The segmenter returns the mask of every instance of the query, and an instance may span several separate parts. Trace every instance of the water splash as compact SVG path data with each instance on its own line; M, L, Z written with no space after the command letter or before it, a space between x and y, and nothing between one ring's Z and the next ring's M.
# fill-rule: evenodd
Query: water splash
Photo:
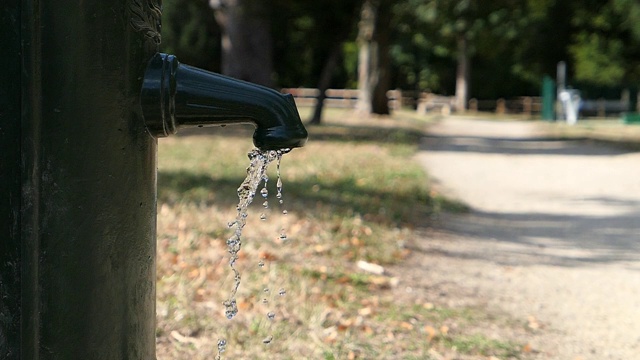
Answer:
M238 312L236 297L237 291L241 281L241 275L235 266L242 243L242 233L243 229L246 224L247 214L247 209L255 197L258 187L263 180L265 185L260 194L266 199L268 192L266 188L266 184L268 180L266 173L268 166L271 162L276 161L278 166L278 183L281 188L277 191L280 193L282 184L279 172L279 165L282 156L290 151L290 149L273 150L263 151L258 149L254 149L247 154L251 162L247 168L247 176L243 182L237 190L239 201L237 208L237 215L235 221L227 223L230 228L236 227L234 233L227 241L227 245L230 256L229 263L234 275L234 283L229 298L223 304L225 307L225 315L228 319L232 319ZM267 207L268 203L263 206Z
M282 191L283 186L281 176L280 169L281 157L277 159L276 167L277 179L276 185L277 191L277 192L276 196L279 201L280 204L283 204Z
M226 350L227 343L225 339L219 339L217 343L218 354L217 355L215 358L215 360L221 360L222 358L222 352L223 354Z

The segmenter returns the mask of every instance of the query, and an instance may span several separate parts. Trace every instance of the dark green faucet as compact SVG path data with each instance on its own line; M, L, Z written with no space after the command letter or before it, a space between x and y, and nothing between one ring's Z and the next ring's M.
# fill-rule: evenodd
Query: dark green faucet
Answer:
M234 79L179 63L175 56L159 53L151 59L146 71L141 94L141 100L145 122L152 135L162 137L176 133L180 127L233 124L238 123L253 123L256 127L253 137L255 146L264 150L273 150L303 146L307 139L307 133L300 119L293 97L289 94L281 94L269 88L243 81Z

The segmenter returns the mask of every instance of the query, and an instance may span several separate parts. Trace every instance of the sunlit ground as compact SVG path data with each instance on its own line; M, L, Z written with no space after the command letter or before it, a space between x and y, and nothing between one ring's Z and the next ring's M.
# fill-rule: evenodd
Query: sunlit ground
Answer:
M306 147L294 150L283 157L281 171L284 184L284 204L280 207L273 195L264 222L259 216L264 210L259 202L252 204L237 266L243 276L237 297L239 313L232 321L224 318L224 305L233 285L232 273L229 268L226 240L232 233L226 224L235 218L236 189L243 179L248 161L246 154L251 148L251 129L232 128L204 129L205 135L185 135L161 140L159 152L158 269L157 338L159 359L211 359L218 355L218 340L226 340L225 356L232 358L258 359L427 358L436 351L484 355L517 353L521 345L449 329L456 325L487 320L480 310L443 308L427 299L421 302L407 302L396 292L397 278L362 269L363 263L383 266L402 262L411 252L406 245L416 237L415 230L428 225L431 217L440 210L465 211L465 206L448 200L429 190L427 174L412 160L425 123L410 113L393 118L361 119L344 110L329 110L327 125L310 128L310 141ZM275 181L269 181L270 193L275 195ZM283 242L279 236L283 228L288 238ZM275 167L271 167L269 177L275 180Z

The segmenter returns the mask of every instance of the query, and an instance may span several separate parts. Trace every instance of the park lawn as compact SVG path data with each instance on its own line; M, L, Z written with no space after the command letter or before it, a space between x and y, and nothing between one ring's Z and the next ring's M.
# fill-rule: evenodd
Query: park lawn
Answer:
M214 359L218 353L218 341L224 339L227 344L222 359L435 359L442 354L459 358L520 358L522 345L506 340L494 339L477 332L478 328L504 325L508 320L487 317L482 309L442 307L430 298L418 303L402 300L399 281L391 276L364 271L356 265L360 261L380 265L399 264L412 253L407 246L416 236L416 230L429 224L430 218L440 211L465 211L465 205L447 199L430 190L428 177L411 158L418 148L424 122L403 114L390 118L362 119L345 110L329 110L327 124L309 128L310 140L306 147L293 150L281 159L284 205L279 205L275 196L275 164L269 170L269 209L265 210L257 199L250 209L237 268L241 271L242 280L237 296L239 313L232 321L225 318L223 305L233 286L233 276L228 264L225 240L232 235L227 223L235 218L236 190L244 178L248 152L251 148L251 128L231 127L208 129L160 140L158 186L157 342L159 359ZM283 241L279 235L284 228L287 238ZM264 211L267 220L259 220ZM456 332L448 331L456 323Z

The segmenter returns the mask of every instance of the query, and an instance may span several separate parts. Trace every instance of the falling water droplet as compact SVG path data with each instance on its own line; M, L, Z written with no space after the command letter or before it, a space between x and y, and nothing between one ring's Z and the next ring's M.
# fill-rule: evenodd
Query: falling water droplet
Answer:
M262 303L264 304L268 304L269 301L267 300L269 299L263 298Z
M274 320L276 315L274 312L269 312L268 311L267 316L269 320Z
M282 229L279 237L280 240L283 241L287 239L287 236L284 229Z
M225 315L227 319L231 319L237 315L238 311L238 310L235 298L234 299L228 300L223 303L225 307Z
M228 223L229 228L235 227L234 235L227 240L228 253L230 254L229 260L229 264L234 274L234 285L230 293L228 300L224 302L225 310L225 314L228 319L232 319L238 312L238 310L235 297L239 287L241 279L240 272L236 269L235 264L239 258L238 254L242 245L242 232L247 220L247 210L254 198L261 182L264 182L264 186L260 191L261 196L265 199L263 205L266 209L268 206L267 198L268 194L267 185L269 179L266 173L268 165L275 160L277 160L279 177L279 166L282 155L290 151L290 149L286 149L266 151L262 151L258 149L254 149L248 153L250 163L247 169L247 176L241 185L237 188L237 193L239 201L236 208L237 212L236 220ZM264 292L268 292L267 288Z
M288 213L288 212L285 208L282 212L282 214L287 215Z
M264 201L262 205L263 205L264 208L268 208L268 201Z
M225 339L219 339L217 345L219 354L220 353L224 353L226 350L227 343Z
M282 189L283 185L281 177L280 168L280 166L282 154L280 154L277 159L276 166L277 179L276 184L277 192L276 197L281 200L282 200ZM289 148L285 150L289 151Z
M273 338L272 336L268 336L261 341L265 344L270 344L272 342Z
M280 296L284 296L286 294L286 290L283 288L281 288L278 293Z
M269 293L270 289L269 291L269 288L264 288L263 291L265 293Z
M259 267L261 268L265 266L265 265L264 261L260 260L258 264Z
M266 220L267 218L266 214L265 213L261 213L260 218L262 220Z

